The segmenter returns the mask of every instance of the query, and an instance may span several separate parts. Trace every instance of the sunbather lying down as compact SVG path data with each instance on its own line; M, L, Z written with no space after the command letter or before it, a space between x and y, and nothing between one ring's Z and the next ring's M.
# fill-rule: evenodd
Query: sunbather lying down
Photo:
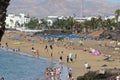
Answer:
M109 61L114 61L114 58L113 60L111 55L105 55L105 56L104 60Z

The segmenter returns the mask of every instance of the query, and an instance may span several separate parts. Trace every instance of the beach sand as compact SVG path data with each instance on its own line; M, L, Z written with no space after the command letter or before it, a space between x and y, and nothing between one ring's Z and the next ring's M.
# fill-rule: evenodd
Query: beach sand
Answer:
M84 40L84 46L80 46L78 42L79 41L78 39L72 40L71 40L73 44L72 47L73 48L67 48L61 44L63 43L61 42L59 42L59 47L58 44L54 45L53 44L53 49L51 49L49 48L49 44L44 40L42 38L36 37L25 36L26 34L27 33L19 32L6 32L4 35L2 40L1 43L5 48L7 42L8 44L8 48L14 49L18 49L19 47L20 51L30 54L31 54L35 56L37 53L34 54L32 51L32 47L36 48L34 49L40 54L38 55L45 58L52 58L55 61L59 61L60 56L62 56L63 60L62 59L63 64L67 65L70 68L72 68L73 76L75 79L76 80L77 77L81 75L81 76L85 74L87 71L84 67L85 62L89 63L91 66L91 71L95 71L100 69L103 68L120 68L120 53L119 53L112 48L105 47L103 44L107 43L110 41L108 40L104 40L102 41L102 46L100 46L98 45L98 41L94 40ZM93 48L101 51L102 54L98 56L99 55L94 55L90 53L87 51L83 51L84 47L85 49L86 47L89 48ZM70 54L68 53L77 54L77 58L71 62L67 63L66 57ZM110 54L114 60L115 61L109 61L109 62L104 60L106 54ZM48 53L45 49L46 43L48 46ZM102 65L107 65L106 67L102 67ZM33 39L34 37L34 40L31 40L31 38ZM51 53L52 53L52 57L51 57ZM19 39L19 40L17 39L18 37ZM60 52L63 51L63 53Z

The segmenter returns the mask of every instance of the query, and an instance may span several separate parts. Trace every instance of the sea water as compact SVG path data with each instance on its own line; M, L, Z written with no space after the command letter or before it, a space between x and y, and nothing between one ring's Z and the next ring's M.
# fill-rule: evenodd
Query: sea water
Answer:
M35 80L37 79L42 80L46 80L45 77L45 71L47 67L51 65L51 60L43 58L37 58L33 56L25 54L26 53L19 54L21 53L16 53L11 51L5 50L0 48L0 77L4 77L4 80ZM64 64L63 69L60 76L61 78L61 80L67 80L68 72L67 68L68 69ZM55 66L58 66L58 63L53 61L52 60L52 64L55 64Z

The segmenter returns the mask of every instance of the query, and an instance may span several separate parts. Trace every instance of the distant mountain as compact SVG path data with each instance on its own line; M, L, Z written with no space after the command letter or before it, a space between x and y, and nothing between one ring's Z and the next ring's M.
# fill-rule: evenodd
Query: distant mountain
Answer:
M8 13L12 13L16 14L21 13L29 14L31 16L40 17L44 17L52 15L53 16L57 15L58 16L68 16L73 15L73 14L77 16L82 16L80 15L84 16L99 15L109 15L114 14L115 10L119 8L120 8L120 3L113 3L106 0L11 0L11 1L10 5L8 9Z

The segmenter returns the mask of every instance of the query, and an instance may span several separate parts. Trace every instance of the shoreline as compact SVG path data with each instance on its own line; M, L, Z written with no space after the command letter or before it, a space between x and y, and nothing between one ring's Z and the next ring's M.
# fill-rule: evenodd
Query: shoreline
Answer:
M77 42L79 41L77 40L73 40L73 41L75 45L71 46L79 49L67 49L63 46L60 45L64 45L60 42L58 42L59 46L56 44L57 45L53 45L53 49L51 50L49 47L48 50L50 52L46 52L45 49L44 50L46 44L48 45L50 44L45 41L41 41L44 39L36 37L35 36L36 41L35 42L29 41L25 38L25 39L23 38L25 34L25 32L21 38L20 36L21 40L18 40L22 43L20 44L13 44L17 41L14 39L12 39L18 37L21 33L19 32L15 32L17 33L12 35L7 33L6 33L2 40L2 44L5 45L6 41L8 43L8 47L13 48L20 48L20 51L30 54L33 54L31 50L31 47L33 47L37 50L39 50L39 55L40 57L49 58L50 60L51 56L51 52L53 57L52 59L55 61L59 62L59 57L62 56L63 60L62 60L65 65L71 68L72 68L73 72L73 77L76 79L78 76L83 75L87 72L86 71L84 67L85 62L88 62L91 66L91 70L94 71L98 70L104 67L100 67L105 64L109 66L105 67L106 68L113 68L115 67L120 68L120 64L118 60L115 60L113 64L113 62L107 62L102 59L106 58L103 56L108 53L106 51L110 51L108 50L106 49L108 48L102 47L97 46L97 42L93 40L86 40L85 46L90 47L95 47L95 49L99 49L100 48L104 50L105 51L102 51L107 53L102 53L101 55L97 56L93 55L88 52L83 51L83 47L79 47ZM66 58L69 54L70 53L77 54L77 59L72 62L68 63L66 62ZM59 53L62 51L63 51L63 54ZM28 37L28 39L30 38L34 38L32 37ZM70 41L69 39L68 41ZM113 50L109 50L111 51Z

